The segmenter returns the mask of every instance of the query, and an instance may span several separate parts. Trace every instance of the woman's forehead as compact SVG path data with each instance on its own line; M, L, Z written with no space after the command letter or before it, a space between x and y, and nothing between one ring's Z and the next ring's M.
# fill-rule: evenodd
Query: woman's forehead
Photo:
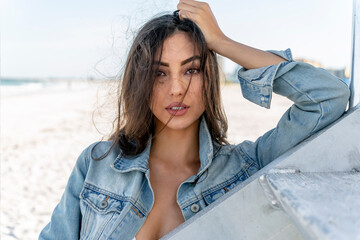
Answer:
M181 62L195 55L199 55L200 54L197 46L194 40L190 38L189 34L181 31L177 31L166 39L165 39L161 52L159 48L155 56L155 60L159 62L160 52L161 54L161 61L163 62L167 62L174 61Z

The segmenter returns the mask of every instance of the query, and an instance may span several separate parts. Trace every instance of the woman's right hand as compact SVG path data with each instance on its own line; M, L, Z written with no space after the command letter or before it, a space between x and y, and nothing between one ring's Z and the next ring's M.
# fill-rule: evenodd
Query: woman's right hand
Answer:
M215 17L212 12L208 3L191 0L180 0L177 6L179 11L179 15L180 19L187 18L191 20L196 23L201 30L204 35L208 48L218 53L218 49L221 45L221 41L225 40L226 37L221 30L217 22Z

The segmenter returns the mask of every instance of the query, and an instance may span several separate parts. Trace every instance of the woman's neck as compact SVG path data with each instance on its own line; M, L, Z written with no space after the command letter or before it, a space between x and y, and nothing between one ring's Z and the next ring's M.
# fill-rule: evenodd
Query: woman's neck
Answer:
M179 168L177 167L183 168L196 166L200 163L199 156L199 120L190 125L187 129L176 130L166 127L159 133L155 132L155 137L152 142L151 147L150 155L153 163L160 163L172 168Z

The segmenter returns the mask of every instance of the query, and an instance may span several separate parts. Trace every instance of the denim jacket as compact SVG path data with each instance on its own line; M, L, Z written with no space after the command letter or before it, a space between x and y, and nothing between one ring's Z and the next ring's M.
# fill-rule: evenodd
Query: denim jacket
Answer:
M245 141L239 144L221 146L212 140L207 127L206 121L202 118L199 128L199 153L201 165L197 173L180 184L177 191L177 202L186 221L225 194L257 171L294 146L316 132L338 119L345 111L350 93L346 84L323 69L317 68L305 63L293 61L290 49L283 51L269 51L288 60L279 64L250 70L241 68L238 73L238 78L240 82L243 96L250 101L269 109L273 92L286 97L295 103L285 112L275 128L267 132L255 141ZM150 184L148 163L151 141L142 153L134 157L128 158L123 156L118 148L114 148L107 157L100 161L92 160L90 153L97 158L110 148L111 141L93 143L81 153L73 169L64 192L60 201L52 213L51 220L40 233L39 239L89 239L93 240L114 239L130 240L134 237L145 221L154 203L154 195Z

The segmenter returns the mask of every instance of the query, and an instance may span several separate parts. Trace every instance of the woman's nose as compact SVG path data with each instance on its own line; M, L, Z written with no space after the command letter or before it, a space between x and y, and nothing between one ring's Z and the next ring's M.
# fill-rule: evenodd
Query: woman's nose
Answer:
M184 94L185 88L184 90L184 85L180 78L178 77L174 77L171 81L170 91L170 95L173 96L181 96Z

